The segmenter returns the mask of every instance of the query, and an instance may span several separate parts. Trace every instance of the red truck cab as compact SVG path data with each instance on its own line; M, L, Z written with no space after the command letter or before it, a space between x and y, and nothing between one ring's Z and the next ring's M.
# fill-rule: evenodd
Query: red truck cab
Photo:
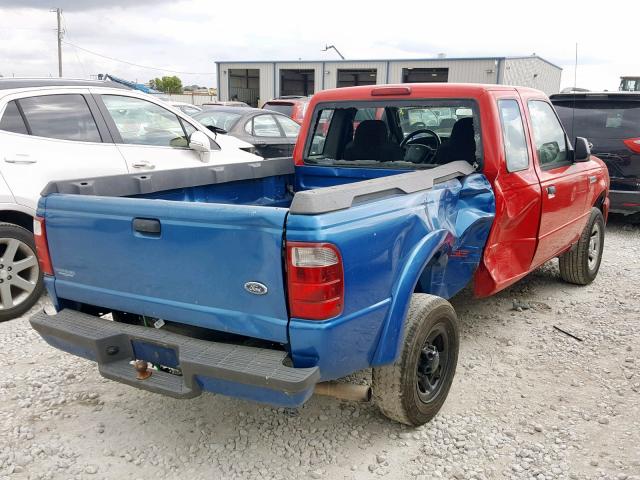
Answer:
M586 139L569 139L548 97L539 90L514 86L432 83L341 88L317 93L310 102L299 138L308 139L312 134L316 121L326 135L328 126L318 113L324 103L368 101L377 106L375 120L383 121L381 103L426 98L473 99L478 108L480 125L475 128L476 142L483 150L484 163L478 166L492 184L496 203L496 217L485 248L483 258L474 278L474 292L479 297L489 296L511 285L550 259L560 256L562 277L571 277L578 283L588 283L594 279L598 269L609 205L609 176L604 162L589 153ZM576 259L579 241L582 235L589 235L588 244L584 247L587 259L591 254L591 265L579 266ZM305 142L298 142L294 155L296 165L304 166ZM461 118L447 119L453 125L447 137L440 134L443 146L454 142L455 125ZM593 227L593 209L600 212L603 220ZM578 282L577 272L569 273L569 264L583 273ZM430 126L414 133L437 130Z

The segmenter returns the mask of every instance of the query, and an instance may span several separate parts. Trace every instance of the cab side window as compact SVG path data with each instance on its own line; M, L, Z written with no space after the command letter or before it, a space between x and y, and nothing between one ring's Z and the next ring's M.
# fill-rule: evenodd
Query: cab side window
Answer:
M525 170L529 167L529 157L526 138L520 109L517 101L513 99L505 99L498 101L505 153L507 172L515 172Z
M0 121L0 130L16 133L25 134L29 133L22 116L18 108L16 101L12 101L8 103Z
M554 168L563 164L569 160L565 133L551 105L544 101L534 100L528 102L528 107L532 125L534 143L541 168L546 169Z

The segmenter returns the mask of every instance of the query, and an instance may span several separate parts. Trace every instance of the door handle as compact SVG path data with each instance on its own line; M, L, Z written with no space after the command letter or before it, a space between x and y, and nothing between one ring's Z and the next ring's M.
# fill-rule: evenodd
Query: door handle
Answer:
M142 160L140 161L135 161L132 163L132 167L135 168L143 168L154 169L155 165L146 160Z
M548 198L554 198L556 193L556 187L553 185L546 187Z
M17 154L13 157L5 157L4 160L6 163L19 164L32 164L37 162L37 160L33 159L27 154Z
M144 235L151 236L160 236L161 230L161 224L158 219L140 218L133 218L133 227L134 231Z

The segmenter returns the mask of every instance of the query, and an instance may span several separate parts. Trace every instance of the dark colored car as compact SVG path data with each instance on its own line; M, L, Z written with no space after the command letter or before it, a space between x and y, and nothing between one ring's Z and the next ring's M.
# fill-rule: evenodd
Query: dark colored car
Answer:
M581 93L557 94L550 97L570 137L585 137L593 144L592 152L604 161L608 167L611 183L610 199L612 212L630 215L632 219L640 221L640 93L622 92L614 92L596 93Z
M241 107L220 107L204 111L192 117L210 129L218 133L226 133L254 145L256 149L255 153L265 158L291 156L293 151L300 128L298 124L285 115L260 109Z
M299 124L302 124L304 117L310 98L305 96L284 96L269 101L264 104L262 108L265 109L281 113L289 117Z

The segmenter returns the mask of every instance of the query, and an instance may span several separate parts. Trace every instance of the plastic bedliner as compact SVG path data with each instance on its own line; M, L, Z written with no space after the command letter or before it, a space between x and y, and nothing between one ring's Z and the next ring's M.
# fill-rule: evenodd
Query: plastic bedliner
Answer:
M165 170L141 173L126 174L89 178L53 181L49 182L41 193L42 197L56 193L86 195L114 197L121 197L152 193L169 190L222 183L281 175L294 174L293 158L283 157L248 163L244 163Z
M217 184L282 175L295 174L292 158L276 158L253 163L233 164L161 171L100 177L95 178L55 181L50 182L41 193L43 197L56 193L97 196L120 197L148 194L177 189ZM465 161L457 161L425 170L421 170L334 186L296 192L290 207L291 214L309 215L320 214L346 209L355 204L397 194L408 194L432 188L436 184L475 173L475 168Z

